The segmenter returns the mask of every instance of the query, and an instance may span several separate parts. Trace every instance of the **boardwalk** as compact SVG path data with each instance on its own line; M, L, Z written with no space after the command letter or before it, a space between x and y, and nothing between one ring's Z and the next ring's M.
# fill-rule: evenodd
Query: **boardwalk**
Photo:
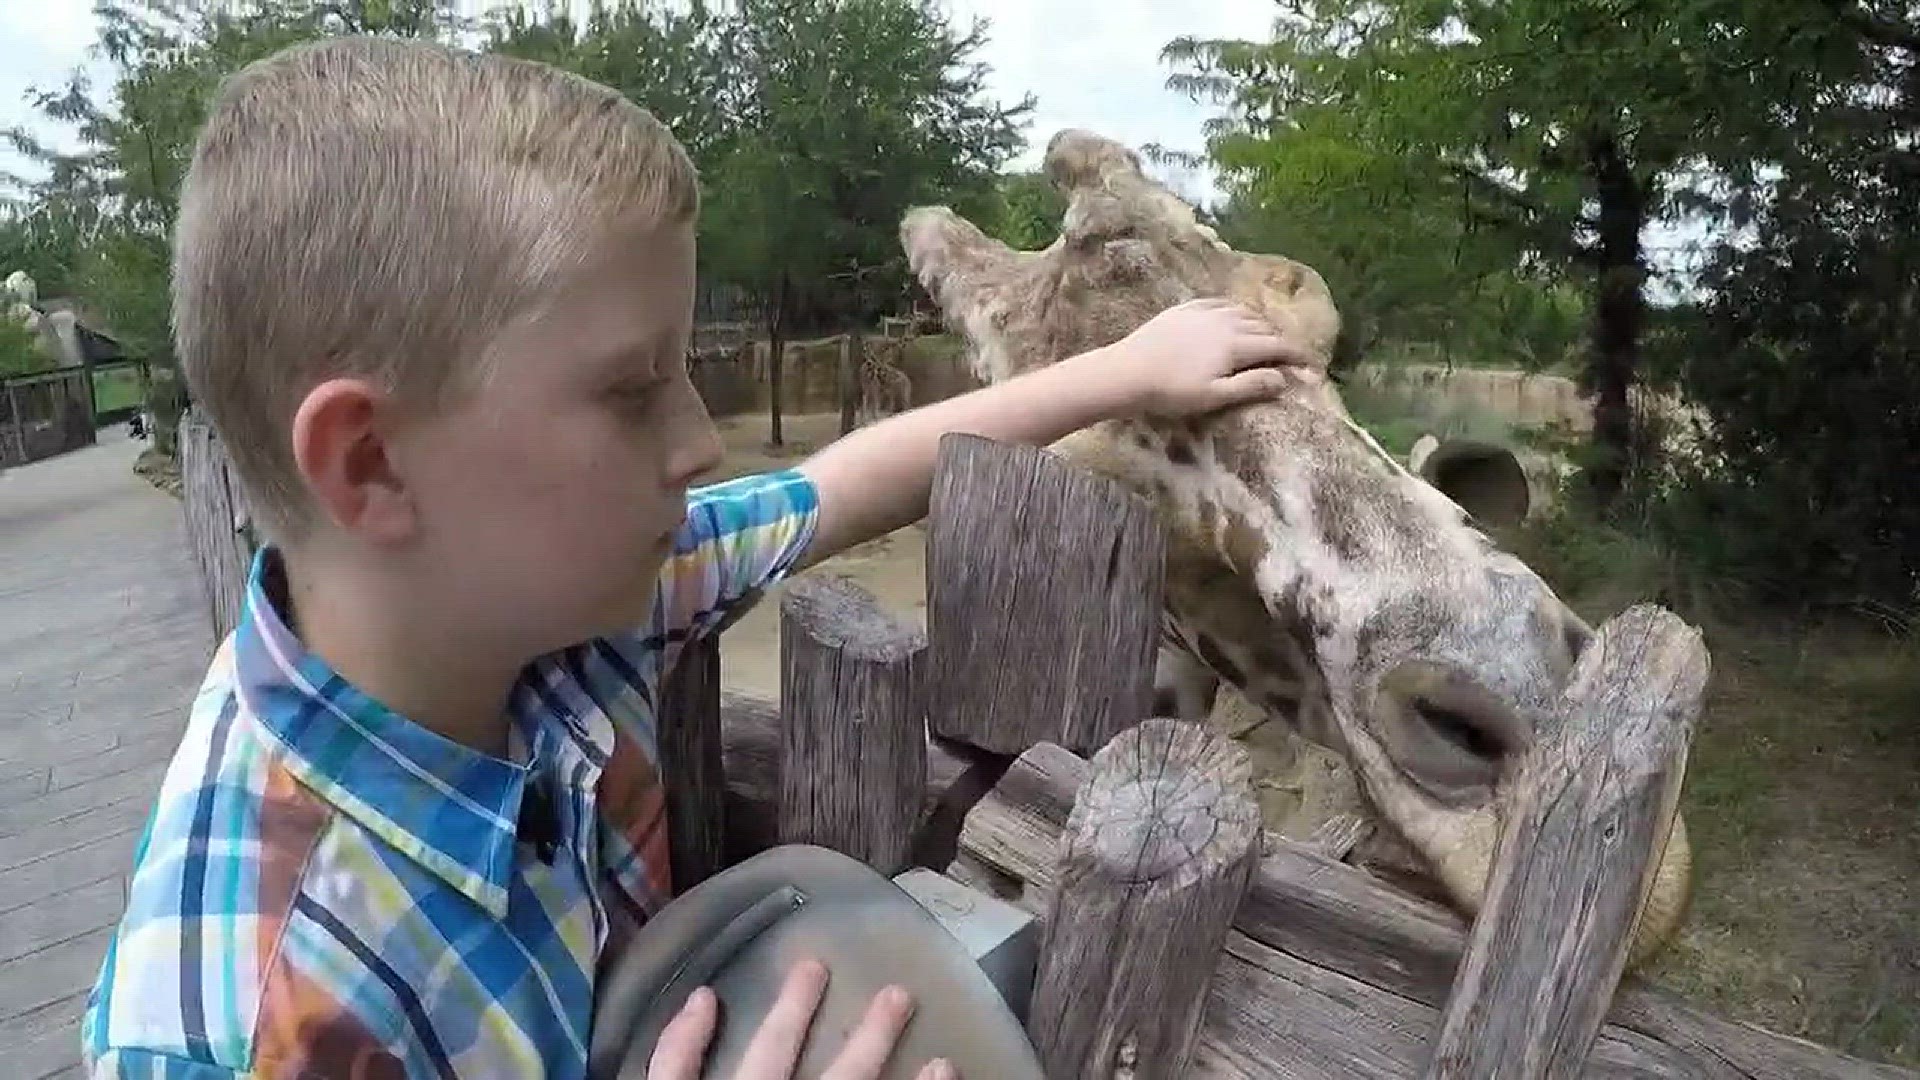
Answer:
M0 474L0 1064L0 1074L20 1080L79 1075L78 1019L113 925L122 911L131 854L212 645L196 577L184 551L180 505L130 472L141 445L102 431L102 445Z

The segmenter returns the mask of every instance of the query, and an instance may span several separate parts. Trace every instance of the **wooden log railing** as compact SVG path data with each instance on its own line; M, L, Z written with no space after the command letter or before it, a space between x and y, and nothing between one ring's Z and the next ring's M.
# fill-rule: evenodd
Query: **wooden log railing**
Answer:
M784 596L781 634L782 748L780 836L783 843L813 843L847 853L890 876L909 868L927 774L925 704L919 666L926 637L885 614L872 594L848 581L824 576L794 583Z
M1002 445L975 436L955 435L943 439L931 499L926 569L934 731L997 753L1014 755L1043 740L1089 754L1149 714L1154 660L1161 630L1165 537L1148 504L1119 485L1080 471L1043 449Z
M1699 633L1658 608L1637 607L1606 623L1582 655L1553 727L1526 757L1467 950L1447 1003L1426 1073L1429 1078L1578 1075L1623 974L1636 918L1648 895L1674 819L1690 737L1706 686L1708 661Z
M688 647L663 688L658 734L679 890L774 843L805 838L852 853L887 871L919 865L1029 909L1044 921L1029 1027L1053 1077L1498 1076L1915 1077L1795 1039L1707 1015L1632 979L1616 991L1626 937L1673 806L1705 654L1671 616L1645 610L1601 629L1545 749L1523 774L1531 794L1507 820L1481 917L1474 924L1319 850L1260 831L1238 748L1197 728L1146 719L1165 541L1142 503L1044 453L956 435L943 442L929 528L929 631L924 639L886 618L861 591L810 575L784 587L781 705L722 693L721 653L710 636ZM181 424L189 531L217 630L232 626L251 549L244 506L216 437L192 414ZM1064 914L1093 919L1073 933Z
M1445 906L1412 897L1368 872L1271 833L1264 838L1262 859L1232 924L1214 977L1189 1077L1411 1077L1423 1070L1468 939L1468 924ZM1581 1075L1772 1080L1914 1080L1913 1072L1852 1058L1818 1045L1703 1013L1663 990L1631 981L1616 994ZM1059 840L1092 769L1085 759L1054 745L1039 745L1024 753L966 817L950 876L1045 916L1056 884Z
M189 407L180 419L177 432L187 536L191 552L202 579L215 638L224 639L238 620L255 543L250 509L227 452L208 420L194 407Z
M1028 1027L1049 1076L1105 1080L1123 1071L1139 1080L1171 1080L1185 1076L1220 951L1258 859L1262 826L1252 790L1250 760L1242 747L1196 724L1151 720L1121 733L1094 757L1089 778L1079 791L1057 856L1058 878L1042 941Z

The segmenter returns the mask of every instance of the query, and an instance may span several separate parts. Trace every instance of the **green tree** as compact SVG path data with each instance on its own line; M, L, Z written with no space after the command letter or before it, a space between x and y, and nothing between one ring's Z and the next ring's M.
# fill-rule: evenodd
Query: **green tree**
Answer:
M743 0L723 39L739 90L733 129L717 146L706 195L702 262L712 279L744 287L762 300L772 348L770 442L780 445L781 354L798 307L836 309L839 317L863 318L897 298L906 287L905 263L898 251L897 224L908 205L939 200L972 209L987 206L997 169L1020 145L1016 122L1032 102L1004 107L985 98L985 69L969 60L984 41L984 23L959 33L930 0Z
M731 22L700 4L682 11L654 5L623 4L616 7L596 6L580 21L565 13L541 15L520 7L498 12L488 27L490 51L552 64L613 88L648 111L668 127L699 167L711 164L717 147L730 135L745 86L734 77L723 37Z
M435 4L421 0L270 0L236 12L223 5L181 5L163 0L99 0L94 9L101 28L95 51L109 62L111 85L106 104L97 103L85 77L36 94L36 104L46 117L74 128L82 147L71 154L50 149L21 128L4 133L15 148L44 166L46 176L25 186L28 219L43 222L48 234L72 239L42 245L70 263L49 276L99 310L124 347L154 364L160 397L151 403L159 422L158 444L169 449L173 422L182 403L173 362L169 288L170 241L180 187L200 125L222 79L247 64L299 42L339 33L450 34L459 26Z
M54 366L52 360L41 351L38 345L38 338L23 325L0 312L0 376L29 372Z
M42 296L64 296L74 290L73 276L90 244L99 218L92 204L59 200L45 203L24 203L13 211L0 212L0 277L19 269L34 277Z
M1685 464L1684 483L1659 506L1671 539L1718 571L1757 588L1770 599L1864 607L1908 621L1920 619L1920 502L1910 475L1920 452L1920 152L1911 139L1920 117L1920 14L1854 8L1836 23L1851 39L1857 63L1840 67L1845 82L1812 71L1780 109L1793 122L1775 180L1755 202L1755 226L1749 239L1722 244L1703 277L1708 299L1662 337L1654 368L1710 416L1702 459Z
M1271 43L1176 40L1166 56L1186 66L1173 85L1223 101L1230 111L1213 129L1209 150L1236 191L1292 214L1324 214L1329 228L1353 230L1360 251L1379 251L1380 232L1411 221L1406 237L1432 254L1488 233L1508 246L1509 263L1534 281L1577 280L1589 298L1591 318L1583 376L1595 399L1594 459L1586 474L1603 505L1620 493L1632 463L1633 423L1628 392L1638 375L1648 270L1642 238L1649 225L1702 206L1690 170L1711 162L1736 189L1746 189L1782 131L1775 108L1806 70L1830 71L1853 61L1836 40L1833 17L1818 6L1703 0L1305 0L1277 22ZM1501 256L1496 245L1460 256L1470 278ZM1451 207L1452 225L1431 220L1442 207Z
M1004 174L997 182L995 213L987 219L991 224L988 233L1017 250L1036 250L1048 246L1057 236L1067 207L1066 201L1042 171L1026 171Z

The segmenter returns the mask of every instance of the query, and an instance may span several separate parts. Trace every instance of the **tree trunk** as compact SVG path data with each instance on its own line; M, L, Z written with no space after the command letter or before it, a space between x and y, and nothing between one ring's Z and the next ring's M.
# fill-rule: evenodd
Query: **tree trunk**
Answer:
M782 399L783 365L786 342L786 322L790 279L782 272L775 288L769 328L769 433L768 446L776 449L784 446L782 427Z
M1597 292L1593 326L1593 345L1587 381L1594 396L1592 440L1595 460L1586 471L1591 493L1598 507L1609 508L1624 488L1633 458L1633 422L1629 390L1636 376L1645 311L1641 234L1646 213L1645 191L1610 133L1593 137L1589 146L1589 174L1597 189L1599 242L1595 254Z

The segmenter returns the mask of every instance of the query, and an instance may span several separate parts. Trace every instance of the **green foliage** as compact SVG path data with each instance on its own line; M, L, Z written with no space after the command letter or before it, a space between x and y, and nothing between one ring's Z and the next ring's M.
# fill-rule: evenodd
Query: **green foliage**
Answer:
M1708 298L1659 329L1651 359L1660 378L1707 412L1700 454L1674 462L1675 481L1646 511L1665 537L1697 563L1748 585L1755 595L1800 606L1837 607L1898 626L1920 621L1920 498L1911 481L1913 461L1920 460L1920 290L1920 153L1911 140L1920 105L1920 15L1871 14L1863 8L1834 19L1847 58L1812 72L1776 107L1793 124L1775 165L1780 177L1740 208L1755 227L1749 242L1724 244L1702 278Z
M1920 612L1920 498L1912 483L1913 462L1920 461L1920 288L1920 184L1911 180L1892 190L1876 221L1845 220L1844 202L1820 186L1782 198L1752 250L1728 254L1713 274L1717 287L1675 365L1673 378L1711 417L1706 458L1690 468L1684 486L1661 505L1662 523L1697 559L1743 577L1773 598L1858 605L1908 623Z
M106 106L98 105L85 76L77 76L64 88L38 94L38 105L47 117L74 126L83 148L70 154L53 151L18 129L7 134L15 146L47 167L47 178L29 187L28 246L46 265L42 291L82 293L128 351L168 364L171 356L168 287L168 248L180 184L191 156L194 138L221 79L249 62L326 32L329 25L348 26L324 3L269 3L248 14L231 15L152 0L106 0L95 7L101 25L99 50L110 66L112 85ZM377 3L370 18L388 19L394 5Z
M984 70L968 61L984 40L981 26L959 34L927 0L747 0L729 37L736 85L743 85L734 129L721 145L714 163L706 227L712 276L767 294L783 283L795 284L816 303L827 292L853 297L858 314L890 306L907 283L898 243L898 221L909 205L945 201L967 209L985 205L998 168L1020 145L1016 121L1031 104L1004 108L984 98Z
M0 277L20 269L33 277L42 296L63 296L73 291L72 275L90 241L97 216L90 204L58 200L37 204L30 204L12 212L0 213Z
M1003 107L985 97L985 72L972 58L985 40L982 23L960 31L931 0L746 0L723 8L631 6L596 11L584 20L514 13L495 21L492 48L564 66L618 89L662 119L684 144L704 176L701 269L707 282L742 287L783 318L800 323L864 316L892 307L907 281L897 239L897 221L908 206L936 200L971 209L989 205L996 170L1020 145L1018 122L1032 102Z
M49 357L40 350L37 336L0 310L0 375L16 374L44 369L53 366Z
M1550 364L1566 356L1579 313L1557 301L1552 286L1574 283L1589 297L1592 340L1582 359L1596 407L1603 497L1618 488L1619 460L1630 455L1628 389L1636 377L1644 309L1642 234L1648 225L1699 205L1698 194L1678 180L1704 158L1742 190L1780 133L1773 100L1788 95L1803 66L1825 70L1843 61L1829 17L1816 9L1728 0L1515 0L1308 0L1277 21L1271 43L1176 40L1166 54L1186 66L1173 85L1229 106L1211 130L1210 152L1240 206L1244 231L1289 245L1289 253L1318 265L1353 313L1361 349L1381 334L1454 341L1466 325L1490 328L1496 340L1530 342L1514 351L1529 365Z
M1017 250L1040 250L1051 244L1058 234L1067 206L1065 198L1041 171L1027 171L1002 175L998 180L993 201L993 212L986 217L983 231Z

